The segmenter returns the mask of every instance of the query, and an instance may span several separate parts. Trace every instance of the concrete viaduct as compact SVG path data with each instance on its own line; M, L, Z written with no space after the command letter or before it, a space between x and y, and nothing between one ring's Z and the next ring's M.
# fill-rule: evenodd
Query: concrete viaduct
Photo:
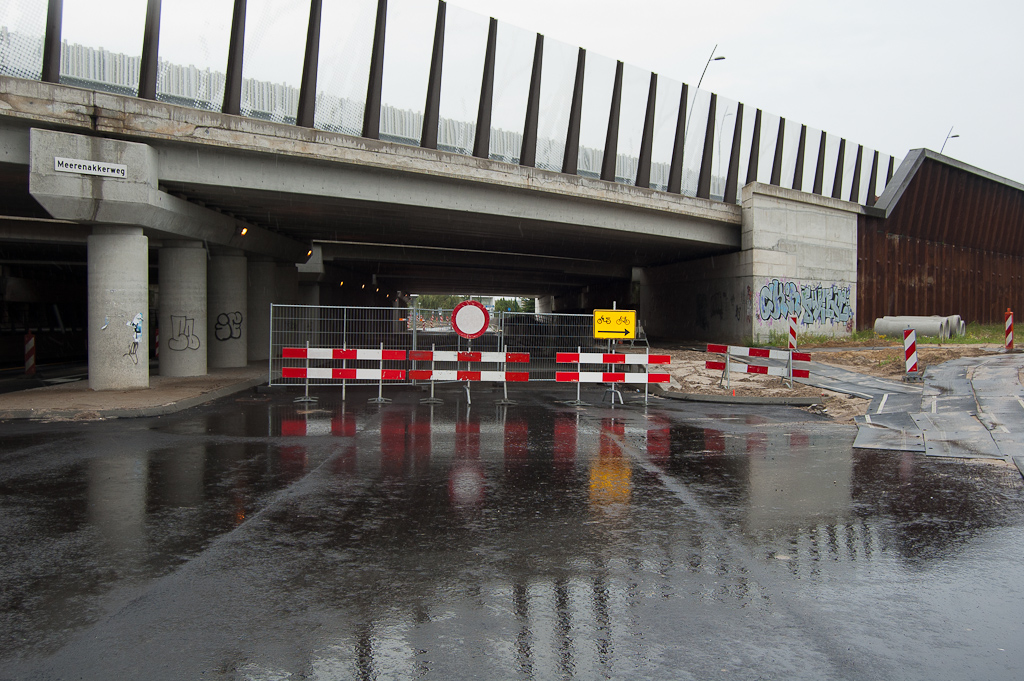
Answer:
M164 346L195 350L160 353L160 374L183 377L266 359L270 303L392 305L405 292L495 291L538 297L542 311L577 310L618 304L637 308L648 335L731 340L765 337L796 312L807 329L844 334L857 327L859 233L885 219L913 181L921 151L894 173L895 159L880 165L877 151L868 164L864 148L846 156L846 142L778 118L767 135L762 113L680 85L666 110L654 73L638 109L635 156L618 144L628 134L621 61L610 80L604 143L592 172L586 168L595 150L580 143L587 59L579 49L564 136L556 141L560 167L537 151L551 146L538 136L543 101L543 36L536 36L524 124L514 137L515 159L494 150L501 131L491 127L497 23L491 20L480 66L479 108L471 150L446 143L460 123L439 117L446 5L439 2L425 107L412 118L423 125L418 145L387 131L381 109L387 1L374 0L377 16L360 134L331 128L319 115L316 80L322 3L311 1L305 60L295 111L281 121L243 107L242 52L246 1L236 0L222 103L217 112L159 92L157 72L161 2L150 0L135 92L61 72L60 0L49 2L39 71L0 76L0 180L4 197L0 242L19 273L53 258L54 248L87 264L87 295L77 299L87 328L90 386L98 390L148 386L151 330L156 320ZM15 301L20 277L7 274L6 305ZM658 138L659 115L672 134ZM726 128L722 113L730 108L735 123Z

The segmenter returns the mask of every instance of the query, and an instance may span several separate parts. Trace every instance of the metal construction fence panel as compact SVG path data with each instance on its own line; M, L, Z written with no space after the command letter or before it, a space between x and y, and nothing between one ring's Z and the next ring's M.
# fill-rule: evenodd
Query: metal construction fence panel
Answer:
M405 376L396 382L413 382L413 372L433 371L437 376L460 370L487 371L529 371L529 381L555 381L558 368L556 357L558 352L605 351L612 349L608 341L593 339L593 315L583 314L498 312L492 315L486 333L469 341L455 333L451 326L452 310L387 307L353 307L286 305L271 305L269 385L337 384L337 369L360 370L357 375L368 375L369 371L403 371ZM448 351L530 353L529 364L504 366L497 362L486 362L426 361L413 359L412 351ZM404 350L404 359L334 359L341 356L350 357L352 353L293 352L305 348L340 350ZM351 383L372 383L376 380L351 379ZM634 341L646 348L646 340Z

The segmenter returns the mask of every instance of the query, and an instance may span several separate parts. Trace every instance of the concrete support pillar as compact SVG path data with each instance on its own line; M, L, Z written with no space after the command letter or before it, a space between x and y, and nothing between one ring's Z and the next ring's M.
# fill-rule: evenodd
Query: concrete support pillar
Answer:
M174 377L201 376L207 373L208 332L207 325L207 253L201 241L166 241L159 252L159 326L162 338L159 365L161 375Z
M264 258L250 258L247 265L248 276L247 295L248 318L247 331L248 357L249 361L266 361L269 357L270 329L270 305L274 302L275 288L276 266L272 260Z
M309 282L298 284L298 304L303 305L316 306L320 305L320 286L319 282Z
M148 240L140 227L94 227L87 241L88 293L88 343L89 385L92 390L114 390L149 387L148 280Z
M553 296L543 296L536 299L535 308L537 313L542 313L544 314L553 312L553 303L554 299Z
M241 254L213 255L209 260L207 271L208 295L208 329L212 330L207 356L209 368L245 367L248 361L247 318L247 260Z
M299 304L299 288L298 271L297 266L293 263L279 263L276 267L276 292L274 298L274 302L278 304L289 305L294 305Z

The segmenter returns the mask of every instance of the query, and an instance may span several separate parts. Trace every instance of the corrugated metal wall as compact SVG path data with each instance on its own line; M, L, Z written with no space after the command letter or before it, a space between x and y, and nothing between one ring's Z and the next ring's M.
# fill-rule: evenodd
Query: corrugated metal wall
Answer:
M962 315L967 322L1000 323L1007 307L1024 312L1024 191L984 176L926 158L887 218L860 215L858 247L858 328L871 328L875 319L887 315Z

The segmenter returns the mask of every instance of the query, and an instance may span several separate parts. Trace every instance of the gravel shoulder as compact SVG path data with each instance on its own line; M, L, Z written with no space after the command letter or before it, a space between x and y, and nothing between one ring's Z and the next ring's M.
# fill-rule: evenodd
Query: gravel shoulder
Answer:
M721 361L722 356L693 349L691 344L653 345L649 352L670 355L672 360L667 369L673 379L665 390L691 394L772 397L822 397L826 414L839 423L853 423L856 416L864 414L870 401L797 383L792 388L780 378L757 374L731 373L729 390L721 385L721 372L707 369L704 363L709 360ZM808 349L813 361L819 362L878 377L898 380L904 372L904 361L902 344L876 340L855 342L831 341L828 347ZM948 344L940 346L918 346L919 362L926 367L963 357L975 357L990 354L998 346L973 344L967 345ZM810 409L820 412L820 408L811 407Z

